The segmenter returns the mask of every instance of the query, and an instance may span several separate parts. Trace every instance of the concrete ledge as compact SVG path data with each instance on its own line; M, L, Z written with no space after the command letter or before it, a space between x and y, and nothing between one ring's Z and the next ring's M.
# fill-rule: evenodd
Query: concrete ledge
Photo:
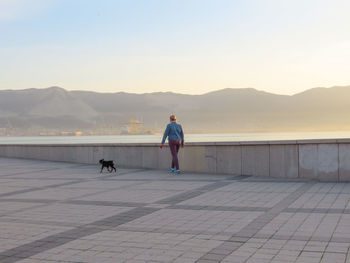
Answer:
M217 142L186 142L186 146L219 146L242 145L275 145L284 144L282 145L289 144L315 144L319 143L323 144L346 143L350 143L350 138L336 138L334 139L322 139L290 140L272 140L250 141L239 141ZM44 144L15 144L1 143L0 141L0 147L5 146L41 146L60 147L65 146L63 147L71 146L78 147L76 146L83 147L89 147L93 146L98 147L100 146L105 147L112 147L125 146L129 147L131 146L154 147L159 147L161 143L87 143L75 144L77 143L72 144L68 143L64 144L60 143Z
M226 174L264 176L279 178L300 178L315 179L325 181L350 181L350 139L343 138L341 139L264 141L235 142L187 143L184 149L180 149L179 157L181 169L186 172L217 173ZM102 158L115 160L120 167L155 169L166 169L170 164L171 159L168 146L161 150L158 143L116 143L106 144L0 144L0 157L8 157L69 162L78 163L97 163Z

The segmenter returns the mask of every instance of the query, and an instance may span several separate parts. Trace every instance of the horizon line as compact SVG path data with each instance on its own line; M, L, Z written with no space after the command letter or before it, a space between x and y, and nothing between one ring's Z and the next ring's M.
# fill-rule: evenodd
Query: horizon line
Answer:
M349 87L350 89L350 85L338 85L326 87L315 87L303 90L303 91L292 94L285 94L275 93L251 87L239 88L230 88L232 87L213 90L208 92L197 94L185 93L181 93L170 91L162 91L146 92L142 93L132 92L123 91L109 92L102 92L94 90L85 90L77 89L69 90L62 87L53 85L45 88L36 88L14 89L0 89L0 93L2 91L22 91L34 89L35 90L43 90L55 88L61 89L68 92L87 92L105 94L113 94L122 93L140 95L165 93L169 93L181 95L197 96L206 95L208 94L226 90L253 90L270 94L281 96L292 96L306 92L315 89L324 89L341 88L345 88Z

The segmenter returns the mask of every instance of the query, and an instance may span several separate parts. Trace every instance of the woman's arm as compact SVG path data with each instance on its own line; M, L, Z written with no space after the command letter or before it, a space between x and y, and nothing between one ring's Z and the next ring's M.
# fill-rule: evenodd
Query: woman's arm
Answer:
M180 126L180 131L181 141L181 145L184 146L184 135L183 130L181 124Z
M162 139L161 144L164 145L166 139L169 133L170 128L168 124L167 126Z

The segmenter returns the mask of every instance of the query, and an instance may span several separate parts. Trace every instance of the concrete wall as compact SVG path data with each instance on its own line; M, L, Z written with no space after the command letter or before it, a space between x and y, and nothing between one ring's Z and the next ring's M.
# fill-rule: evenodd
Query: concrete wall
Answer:
M316 179L326 181L350 181L350 139L334 139L332 140L277 141L210 143L187 143L184 149L180 149L179 157L181 169L186 172L212 173L277 177L284 178L299 178ZM169 166L171 160L169 148L160 149L158 144L107 144L61 145L53 144L51 145L0 145L0 157L10 157L79 163L96 164L101 158L115 160L119 167L165 169Z

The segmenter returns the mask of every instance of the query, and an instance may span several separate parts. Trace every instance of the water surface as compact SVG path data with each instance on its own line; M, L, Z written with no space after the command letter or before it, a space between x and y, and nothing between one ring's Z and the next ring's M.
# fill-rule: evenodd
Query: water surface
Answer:
M185 134L185 142L215 142L260 141L287 140L318 139L329 139L350 138L350 131L343 132L305 132L283 133L233 133L217 134ZM160 135L113 135L109 136L48 136L26 137L0 137L0 144L77 144L100 143L160 143L162 136Z

